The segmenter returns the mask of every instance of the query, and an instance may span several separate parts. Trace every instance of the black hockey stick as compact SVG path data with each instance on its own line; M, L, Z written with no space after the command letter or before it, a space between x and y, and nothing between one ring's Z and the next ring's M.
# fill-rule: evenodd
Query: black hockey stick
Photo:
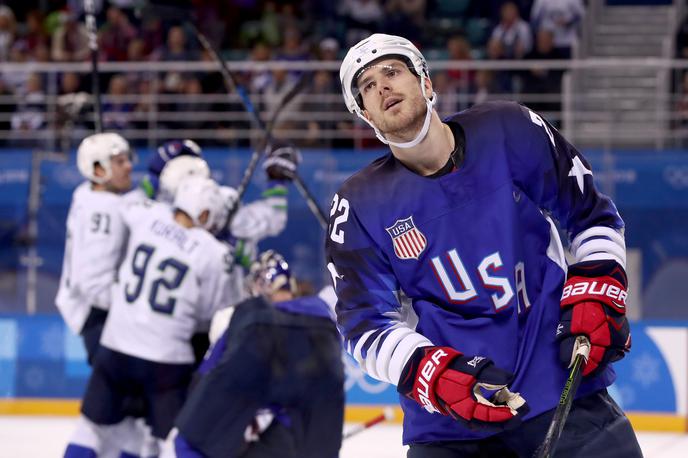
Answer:
M569 375L564 387L557 407L543 442L536 452L535 458L549 458L553 457L559 439L563 429L571 407L574 397L582 378L582 368L583 364L588 358L590 350L590 343L586 336L579 336L576 338L577 348L576 355Z
M273 113L268 123L264 128L264 139L254 151L251 157L247 168L237 189L240 196L244 193L257 166L259 160L266 149L273 142L272 131L275 125L277 119L283 110L289 103L305 86L306 78L302 76L296 84L286 93ZM254 118L259 120L257 113Z
M198 40L204 48L217 62L229 91L233 91L238 93L246 110L264 135L262 145L254 150L237 190L239 202L243 196L261 157L265 149L272 141L272 132L277 118L286 105L305 87L307 80L302 76L299 80L282 99L272 115L267 125L261 120L245 89L237 81L228 68L225 62L200 30L193 24L189 23L195 33ZM292 177L297 189L306 201L307 205L322 227L327 229L327 219L303 181L298 174ZM231 221L235 209L227 220Z
M307 188L301 177L297 174L294 175L293 181L297 189L302 196L305 200L309 208L318 221L322 228L322 229L326 231L328 226L328 220L326 216L315 200L315 199L311 193Z
M383 413L369 420L364 423L356 425L344 433L343 432L342 439L344 440L348 439L370 428L371 427L394 418L394 413L393 409L389 408L385 408Z
M193 24L189 23L202 46L213 58L218 64L226 86L229 92L237 92L246 111L258 127L264 134L264 138L259 147L255 148L248 165L237 188L238 195L240 200L243 196L261 157L267 145L271 144L272 138L272 130L275 124L276 119L286 105L302 90L305 85L305 78L301 78L282 99L272 115L267 126L260 117L252 102L246 89L241 85L230 71L226 64L217 51L210 43L205 35Z
M91 72L94 113L94 123L96 133L103 133L102 111L101 104L98 65L98 47L94 0L84 0L85 24L88 36L88 44L90 49L91 59Z

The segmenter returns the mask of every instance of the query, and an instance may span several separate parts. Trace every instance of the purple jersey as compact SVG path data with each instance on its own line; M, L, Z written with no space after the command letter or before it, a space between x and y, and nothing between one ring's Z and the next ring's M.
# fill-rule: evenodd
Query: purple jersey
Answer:
M491 357L497 366L516 374L510 389L521 393L530 405L529 418L555 407L569 371L559 363L556 335L562 289L567 266L555 220L570 239L570 251L574 262L611 258L625 267L623 223L612 201L595 189L589 164L558 132L535 113L515 103L495 102L477 106L446 119L454 131L465 131L465 156L457 170L436 178L423 177L409 170L390 154L381 157L349 179L334 197L327 237L328 265L339 300L336 309L339 327L348 350L370 376L396 385L405 363L416 348L429 345L450 346L468 355ZM489 433L468 430L449 417L429 413L413 401L401 397L404 414L404 444L486 437ZM610 367L595 378L586 379L577 393L583 395L612 384L615 375Z

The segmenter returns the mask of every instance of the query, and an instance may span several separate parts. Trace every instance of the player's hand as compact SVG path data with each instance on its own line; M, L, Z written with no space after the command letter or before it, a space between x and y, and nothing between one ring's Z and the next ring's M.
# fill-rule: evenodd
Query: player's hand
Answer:
M157 194L159 187L159 180L158 176L146 174L141 181L139 185L145 194L149 199L154 199Z
M576 264L569 268L568 278L564 286L561 302L561 318L556 332L557 338L560 342L560 360L570 367L575 356L575 337L579 335L587 336L591 345L589 358L583 370L584 376L601 371L608 363L620 360L631 348L631 338L629 324L625 315L627 294L626 277L622 267L613 261L596 261Z
M466 356L450 347L423 347L416 350L404 368L397 389L402 395L417 402L428 411L449 415L473 428L487 428L499 430L516 426L529 409L525 400L519 393L511 392L507 387L513 378L512 374L496 367L490 359L477 356ZM490 399L486 398L483 390L494 392Z
M292 180L296 173L297 167L301 160L301 153L295 147L289 146L281 146L271 151L263 164L263 168L266 172L268 179L275 180Z
M237 208L240 204L238 191L232 187L226 186L220 186L220 191L222 199L224 203L224 211L223 215L226 223L226 219L235 212Z

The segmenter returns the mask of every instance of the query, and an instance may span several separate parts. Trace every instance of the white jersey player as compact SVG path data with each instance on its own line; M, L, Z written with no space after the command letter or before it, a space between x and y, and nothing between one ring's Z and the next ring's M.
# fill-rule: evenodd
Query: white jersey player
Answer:
M115 281L118 264L121 258L126 232L118 208L122 194L131 188L131 153L128 142L117 133L100 133L84 138L77 151L77 165L80 172L87 180L74 190L66 224L67 234L60 284L55 303L70 329L83 337L90 363L96 348L111 301L111 287Z
M130 231L127 253L119 271L119 281L115 290L113 306L101 340L103 346L138 358L164 363L193 363L193 356L189 340L199 322L209 321L214 311L229 302L232 291L228 269L231 259L228 247L215 239L207 230L214 219L211 215L222 205L217 185L210 178L190 177L181 183L172 208L168 205L148 200L127 205L123 218ZM179 220L185 221L184 215L188 215L190 227L185 227Z
M127 414L127 399L143 399L144 411L140 413L151 427L153 436L160 440L167 436L177 412L183 404L194 367L194 357L190 340L199 323L209 320L213 312L232 299L232 281L227 269L231 260L229 248L205 230L210 227L221 204L218 186L211 178L189 177L182 181L172 206L149 200L128 203L122 216L129 229L127 253L119 270L119 281L113 293L113 303L101 340L101 347L94 361L94 369L84 397L82 412L92 422L100 426L118 424Z

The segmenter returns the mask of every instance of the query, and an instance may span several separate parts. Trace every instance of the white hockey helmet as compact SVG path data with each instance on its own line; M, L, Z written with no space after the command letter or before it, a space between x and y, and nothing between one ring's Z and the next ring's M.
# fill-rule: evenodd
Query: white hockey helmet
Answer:
M350 112L354 113L369 124L374 130L378 139L386 144L402 148L409 148L414 146L424 139L428 131L433 106L436 102L437 97L434 91L430 97L425 96L425 78L429 78L429 72L426 60L422 54L412 42L405 38L397 36L377 33L362 40L350 49L343 60L340 69L340 79L345 103ZM356 84L359 76L375 61L385 57L396 57L402 58L420 79L421 92L425 98L427 110L423 126L415 138L411 141L403 143L392 142L386 139L375 125L364 116L363 112L362 99Z
M183 155L172 159L163 167L159 180L159 191L157 199L160 201L170 203L174 202L177 190L182 180L187 177L193 175L197 175L206 178L210 178L210 170L206 161L197 156L189 155Z
M132 154L129 144L122 136L116 133L109 132L107 133L97 133L84 138L77 149L77 166L81 174L87 179L95 183L102 184L110 180L112 175L111 158L121 154ZM105 176L95 176L95 164L99 164L105 172Z
M209 230L214 222L217 218L217 213L222 211L223 203L218 184L210 178L201 176L195 176L191 175L182 179L178 185L173 203L173 207L186 213L192 220L196 226ZM208 218L205 223L200 223L200 216L206 209L209 213Z
M230 213L233 211L235 206L239 204L238 199L239 201L238 191L232 187L226 186L219 186L218 190L221 204L217 211L213 212L212 215L213 220L210 222L208 230L215 235L219 234L224 229L227 224Z

